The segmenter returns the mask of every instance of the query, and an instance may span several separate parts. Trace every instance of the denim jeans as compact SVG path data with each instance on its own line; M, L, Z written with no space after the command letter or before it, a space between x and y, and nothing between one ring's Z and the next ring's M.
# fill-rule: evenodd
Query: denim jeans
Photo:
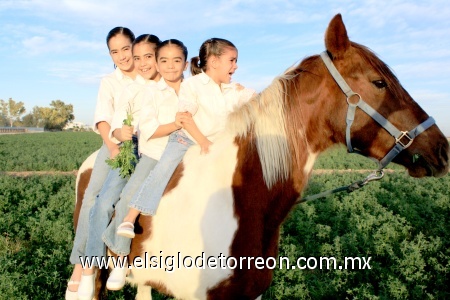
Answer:
M111 168L105 162L109 157L109 151L106 145L104 143L98 154L94 164L89 183L85 191L81 208L80 210L73 248L70 257L71 264L79 264L80 260L79 257L85 255L86 242L88 238L89 224L89 214L91 209L94 204L95 200L101 189Z
M159 161L144 182L138 193L134 195L129 205L129 207L137 209L144 215L155 215L160 202L161 198L168 183L177 166L182 160L186 151L194 144L186 135L183 131L179 130L170 135L169 138L168 143Z
M116 234L117 228L123 221L128 212L128 205L134 194L138 192L142 184L145 179L156 165L158 161L143 154L138 163L134 172L125 186L122 191L120 198L115 207L115 215L111 222L103 233L102 238L107 247L113 252L119 255L128 255L130 252L131 239L126 237L120 236Z
M110 170L101 190L97 197L94 204L91 209L89 219L89 229L88 238L86 244L85 256L90 257L101 257L106 255L106 248L102 238L102 234L109 224L115 208L115 204L119 201L120 195L128 180L128 178L122 178L120 175L120 168ZM94 265L98 266L97 261L94 259ZM135 156L137 153L136 148L137 144L135 144Z
M107 227L113 214L115 205L119 199L120 194L127 181L127 179L120 176L118 168L110 171L100 192L94 204L91 209L89 219L89 229L88 238L86 244L85 256L92 258L93 257L101 257L106 255L106 249L101 237L103 232ZM97 266L97 262L94 258L94 265Z

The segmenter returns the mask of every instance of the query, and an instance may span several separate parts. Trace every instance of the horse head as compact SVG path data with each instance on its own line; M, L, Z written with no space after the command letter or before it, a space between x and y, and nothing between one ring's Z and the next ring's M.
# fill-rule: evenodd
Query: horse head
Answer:
M418 126L426 121L429 117L402 86L388 66L366 47L349 40L346 29L339 13L331 21L325 33L325 43L327 55L350 89L354 92L349 99L328 70L321 56L314 56L307 58L296 67L288 71L284 77L289 78L286 82L286 95L292 95L285 99L287 124L293 128L287 127L297 144L307 145L311 153L319 153L334 143L346 143L350 151L354 150L368 157L381 161L396 144L396 137L405 149L392 159L393 161L406 167L410 175L416 177L431 176L442 177L448 172L449 142L431 118L428 125L414 139L407 136L406 132L417 130ZM361 99L384 119L381 123L389 123L399 130L400 136L392 136L375 118L359 107L355 108L354 120L351 126L347 126L348 106L355 105ZM290 145L300 158L301 147ZM306 138L306 142L298 139L299 133ZM347 138L345 132L349 130Z

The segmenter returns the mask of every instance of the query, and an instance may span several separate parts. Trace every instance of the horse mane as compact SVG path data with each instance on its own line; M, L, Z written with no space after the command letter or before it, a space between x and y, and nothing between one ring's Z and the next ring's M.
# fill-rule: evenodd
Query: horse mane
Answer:
M263 172L263 177L266 184L270 189L276 182L285 180L289 177L292 158L290 151L289 134L286 124L286 114L285 99L287 95L287 89L288 83L295 75L291 74L291 67L282 75L275 78L270 85L259 94L255 96L250 100L239 107L228 116L228 124L227 128L235 135L241 137L254 137L251 141L256 143L256 147L259 155Z

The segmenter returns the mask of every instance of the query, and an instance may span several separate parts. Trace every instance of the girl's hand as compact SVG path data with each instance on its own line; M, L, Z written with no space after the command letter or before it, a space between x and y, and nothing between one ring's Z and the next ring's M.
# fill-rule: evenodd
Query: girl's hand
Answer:
M236 87L237 91L240 91L244 89L245 87L238 83L236 83Z
M119 154L120 150L119 146L116 144L112 144L115 146L109 147L108 147L110 154L110 159L112 159Z
M201 143L199 144L201 148L201 154L208 154L209 152L209 146L213 144L212 142L207 139L206 139Z
M181 127L185 128L185 125L192 124L193 122L192 115L188 112L178 112L176 116L176 117L180 118L179 119Z
M183 123L186 119L187 117L187 113L183 112L177 112L176 114L174 123L177 128L179 129L183 127Z
M123 141L125 141L132 140L132 136L134 132L134 128L133 126L123 125L121 129L121 133Z

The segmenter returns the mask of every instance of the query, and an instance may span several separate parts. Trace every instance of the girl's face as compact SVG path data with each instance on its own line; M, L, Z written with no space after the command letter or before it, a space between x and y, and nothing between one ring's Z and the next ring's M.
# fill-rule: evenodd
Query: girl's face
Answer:
M145 80L156 80L160 77L156 68L155 49L155 44L146 42L140 42L142 43L135 44L133 48L133 56L135 68L137 69L138 74L142 76Z
M133 67L134 67L133 63L132 54L131 47L132 49L132 43L128 37L122 34L117 34L109 40L108 45L110 54L112 59L114 63L120 70L125 72L129 72L133 71Z
M156 66L158 71L167 83L181 82L183 77L183 73L186 69L188 65L186 58L183 53L179 46L169 44L159 49L158 57Z
M220 57L214 56L211 57L211 65L208 70L211 72L207 71L208 75L217 83L219 84L223 83L227 84L231 82L232 76L238 67L237 62L238 57L238 53L235 48L227 47L223 53Z

